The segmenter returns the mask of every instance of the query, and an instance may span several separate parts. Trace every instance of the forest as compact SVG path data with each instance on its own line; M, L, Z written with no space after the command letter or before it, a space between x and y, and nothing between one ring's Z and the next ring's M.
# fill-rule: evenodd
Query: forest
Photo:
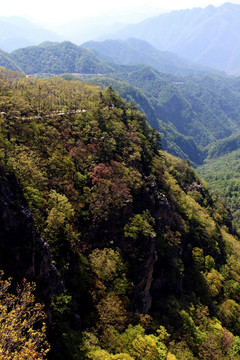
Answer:
M1 335L11 322L13 311L19 311L23 318L16 328L22 328L22 336L29 335L24 345L14 339L12 328L0 342L1 357L8 359L10 350L20 360L22 355L33 353L36 359L147 360L240 359L240 297L239 239L232 224L232 217L222 198L211 194L206 183L200 179L188 161L179 159L163 151L159 133L151 128L134 104L123 99L110 87L103 89L95 85L59 78L42 79L28 78L23 74L1 68L0 76L0 143L1 187L6 190L0 193L0 234L10 242L18 241L30 257L23 257L26 266L25 281L36 282L36 289L23 282L17 292L10 285L10 276L14 285L19 276L14 267L19 261L19 247L1 249L2 279L0 285L4 316L0 321ZM37 234L45 241L51 252L51 264L43 263L43 268L56 269L63 285L55 296L51 295L45 278L44 296L37 280L38 274L27 267L27 262L38 268L41 240L37 240ZM18 302L30 306L32 316L26 331L26 318L20 308L13 305L21 293L25 299ZM14 225L11 216L25 216L19 232L10 232ZM33 244L25 243L24 225L30 238L33 233ZM48 318L42 323L44 310ZM28 224L33 216L34 226Z

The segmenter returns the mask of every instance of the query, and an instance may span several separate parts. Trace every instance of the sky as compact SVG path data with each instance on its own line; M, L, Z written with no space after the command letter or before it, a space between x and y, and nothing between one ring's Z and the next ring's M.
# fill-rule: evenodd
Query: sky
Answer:
M240 0L225 1L215 0L170 0L166 1L158 0L123 0L119 1L109 0L69 0L65 1L53 0L43 0L39 1L27 0L10 0L1 2L0 12L0 16L21 16L38 22L39 23L51 26L56 24L65 23L74 18L89 17L94 17L108 13L121 11L123 10L131 12L137 11L145 5L146 10L146 6L158 9L157 15L164 10L164 12L175 10L197 7L205 7L210 4L218 6L226 2L230 2L240 4Z

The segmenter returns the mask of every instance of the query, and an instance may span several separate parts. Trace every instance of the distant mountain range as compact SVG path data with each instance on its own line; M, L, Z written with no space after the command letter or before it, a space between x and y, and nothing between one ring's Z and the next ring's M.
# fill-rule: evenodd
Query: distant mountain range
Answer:
M140 64L146 64L154 68L159 71L185 75L194 73L197 74L209 72L214 72L214 70L195 64L176 55L176 54L166 51L161 51L155 48L149 43L146 41L134 38L130 38L126 40L106 40L101 42L91 41L82 44L83 47L91 51L99 58L108 62L115 62L119 64L129 65Z
M211 5L205 8L195 8L186 10L174 11L149 18L137 24L129 25L113 34L107 35L101 39L125 39L132 37L142 39L147 41L160 50L173 52L180 56L203 65L217 68L233 74L240 73L240 5L227 3L217 8Z
M79 45L84 42L91 40L112 32L116 32L130 23L136 23L151 16L154 14L163 12L163 10L157 7L152 7L148 5L139 5L136 10L136 7L126 10L111 12L97 16L89 17L81 17L81 13L77 15L80 16L69 21L65 22L56 26L51 25L51 30L40 25L23 17L15 16L0 16L0 49L9 52L20 48L39 44L46 41L62 41L67 40L75 43Z
M233 74L240 74L240 5L236 4L226 3L218 8L211 5L205 8L196 8L165 13L144 20L138 23L126 25L119 19L104 18L78 19L58 27L54 32L43 28L23 18L17 17L0 17L0 49L10 52L15 49L32 45L37 45L45 41L57 41L70 40L80 44L87 39L96 40L126 40L130 38L145 40L153 46L155 50L146 47L147 54L134 45L128 42L120 43L123 48L128 47L128 51L138 51L139 60L156 68L155 63L160 61L159 54L155 54L157 49L162 52L161 56L164 57L163 52L171 52L179 56L165 53L169 62L168 69L177 65L184 68L193 66L185 63L177 57L183 58L191 62L210 67ZM83 45L98 52L98 56L109 56L115 61L128 64L132 63L131 54L124 61L121 50L117 55L114 43L107 42L100 46L95 43ZM106 52L111 47L112 55Z

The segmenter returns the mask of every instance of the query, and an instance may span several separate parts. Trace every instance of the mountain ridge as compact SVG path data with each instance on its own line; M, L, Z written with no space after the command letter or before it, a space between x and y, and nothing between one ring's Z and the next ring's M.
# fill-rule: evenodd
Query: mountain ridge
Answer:
M129 65L138 64L142 63L150 66L161 72L167 72L184 75L192 73L197 74L216 71L216 70L205 67L189 62L189 61L179 57L175 54L167 51L159 51L146 41L135 38L129 38L125 40L113 40L109 39L101 42L92 41L82 44L81 46L89 50L93 51L95 55L106 61L110 62L111 60L120 64Z

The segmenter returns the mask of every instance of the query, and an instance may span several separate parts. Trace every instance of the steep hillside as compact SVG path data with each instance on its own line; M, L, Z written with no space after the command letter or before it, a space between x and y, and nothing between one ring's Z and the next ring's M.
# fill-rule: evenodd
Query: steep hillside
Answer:
M167 149L173 154L184 158L186 157L196 164L200 164L205 156L203 151L206 146L213 143L219 139L225 138L239 131L240 127L240 110L239 106L240 102L239 78L231 78L214 75L191 76L183 77L159 72L147 66L142 65L122 66L115 67L116 72L110 75L119 80L119 79L141 90L147 98L154 111L150 117L141 103L139 104L146 113L150 125L166 135ZM91 82L107 84L112 84L111 80L107 81L102 79L92 79ZM186 143L191 141L191 147L187 148L183 143ZM176 139L180 136L182 139L181 143ZM180 153L177 149L176 145L181 149Z
M21 187L14 175L6 172L4 168L0 167L0 269L3 270L6 277L13 277L13 284L20 283L25 278L29 281L34 281L36 285L35 296L44 303L48 312L52 297L60 294L64 289L63 284L55 267L52 263L51 255L49 246L40 236L35 226L33 218L28 208L28 204L24 198Z
M216 8L211 5L203 9L198 8L176 11L159 15L148 19L135 25L129 25L115 34L106 36L106 39L126 39L130 37L135 37L147 41L160 50L174 52L180 56L203 65L217 68L231 73L235 73L239 74L240 70L239 64L240 48L240 30L239 25L240 5L227 3Z
M133 360L200 359L227 360L240 358L239 330L239 262L240 250L238 240L231 235L231 215L220 201L213 201L205 184L201 182L189 164L160 151L158 134L149 127L142 114L109 88L105 92L94 86L74 81L70 82L58 78L46 80L27 79L19 74L1 70L0 83L0 163L5 167L7 172L16 174L40 232L51 248L53 260L63 278L66 290L52 304L53 321L49 333L51 349L48 359L123 359Z
M110 86L114 89L119 92L120 95L128 101L135 103L138 109L142 111L146 114L147 121L150 123L151 127L158 130L162 136L162 147L172 154L178 156L183 159L189 160L194 164L201 164L204 157L204 152L196 143L193 137L184 135L176 129L176 128L170 121L166 122L159 119L161 109L158 105L156 100L150 94L145 92L137 87L130 85L126 82L119 81L109 78L92 78L86 81L88 83L97 84L104 88L105 87ZM145 68L140 67L139 73L140 75ZM132 69L129 69L128 75L130 75ZM168 86L162 79L164 86Z

